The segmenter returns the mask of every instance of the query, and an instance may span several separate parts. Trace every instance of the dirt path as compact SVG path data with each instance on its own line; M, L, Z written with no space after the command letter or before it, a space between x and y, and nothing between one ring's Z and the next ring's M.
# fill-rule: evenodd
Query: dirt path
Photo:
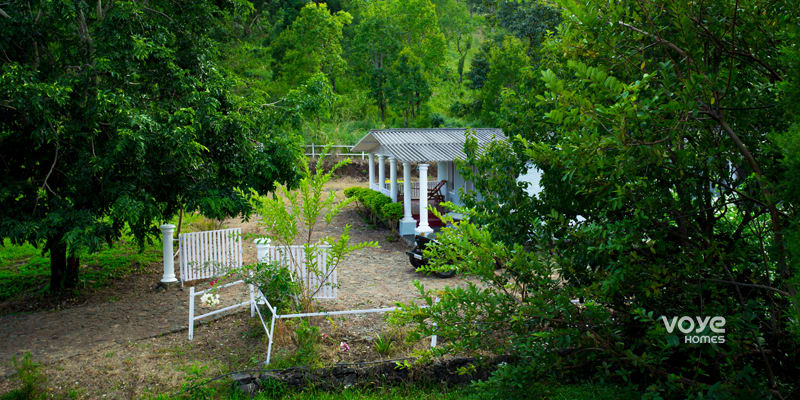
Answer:
M188 309L188 292L174 287L166 291L153 290L161 275L162 264L150 265L145 274L132 276L92 295L84 304L63 310L34 312L0 317L0 389L4 380L11 372L11 358L14 354L30 351L36 361L51 365L72 358L83 358L85 363L92 365L91 359L107 349L114 349L127 344L166 341L179 344L181 335L185 339L185 332L168 335L162 341L161 336L187 327ZM419 298L412 280L419 280L430 290L465 283L460 278L442 279L420 275L412 270L404 253L408 247L388 230L368 226L353 205L343 211L330 226L319 232L319 235L340 234L346 224L351 224L351 242L372 240L379 242L381 248L369 248L351 254L339 268L339 299L321 302L322 308L335 310L389 306ZM353 334L368 336L381 328L375 325L375 318L354 316L351 320L357 322ZM242 227L245 233L260 233L256 220L245 222L230 220L225 225ZM246 298L243 290L222 293L223 305ZM196 328L195 337L206 336L217 338L212 332L218 322ZM244 245L245 262L253 262L255 258L255 246L249 241ZM338 190L357 183L349 179L330 183L330 189ZM230 323L219 322L227 327Z

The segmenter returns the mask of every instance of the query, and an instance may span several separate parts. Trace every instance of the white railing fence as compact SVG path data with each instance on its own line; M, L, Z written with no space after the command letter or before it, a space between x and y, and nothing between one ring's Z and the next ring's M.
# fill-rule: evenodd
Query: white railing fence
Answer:
M420 183L417 181L411 181L411 198L415 200L420 199ZM386 195L391 197L391 193L389 189L388 190L389 184L388 181L382 189L377 183L370 184L370 189L381 192ZM401 198L403 194L403 183L399 180L397 185L398 189L398 198ZM428 190L433 189L438 183L438 181L428 181Z
M241 267L243 253L241 228L226 229L186 233L181 233L177 240L179 248L176 254L179 258L181 287L187 282L219 277ZM240 284L245 284L244 280L239 280L211 289L196 291L194 285L189 288L189 314L188 339L193 339L195 321L205 318L230 310L244 306L250 306L251 318L256 314L255 290L253 285L248 285L248 291L249 299L243 302L234 304L199 315L195 315L196 298L212 290L217 290ZM165 270L167 262L167 255L174 257L171 253L172 235L170 230L168 237L165 232L164 242Z
M338 292L337 275L336 266L328 265L329 252L331 247L327 245L319 245L315 247L317 253L312 255L309 260L306 256L305 249L303 245L285 246L270 246L268 240L256 239L257 255L259 262L276 262L289 268L295 276L316 299L336 299Z
M364 152L351 152L350 150L354 145L344 145L336 144L334 145L330 145L328 156L335 157L358 157L362 160L366 159L368 153ZM322 153L326 145L316 144L307 144L305 147L305 155L312 158L319 157Z
M260 320L268 338L267 357L265 364L269 364L271 359L271 354L274 341L275 323L276 319L302 318L315 317L326 317L338 315L364 314L373 313L384 313L394 311L399 309L399 307L376 308L369 309L333 311L321 312L282 314L278 314L277 309L271 305L264 295L259 292L260 304L262 304L271 312L271 319L269 328L264 320L259 307L256 307L256 312ZM438 337L435 334L431 336L431 346L432 348L437 346ZM427 304L419 307L422 308L428 308ZM439 299L435 298L435 303L438 303ZM432 326L436 327L435 322Z

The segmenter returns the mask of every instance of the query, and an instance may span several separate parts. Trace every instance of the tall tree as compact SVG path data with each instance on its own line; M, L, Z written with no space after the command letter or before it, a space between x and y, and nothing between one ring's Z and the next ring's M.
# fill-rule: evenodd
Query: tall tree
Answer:
M561 16L559 10L549 5L535 1L518 2L514 1L502 1L499 5L497 15L497 24L510 32L514 35L527 41L528 53L533 54L535 49L540 45L548 31L553 31L560 22Z
M353 56L352 64L358 73L367 84L380 113L381 121L385 120L386 108L390 94L389 81L390 68L402 50L408 48L411 53L420 60L423 73L430 78L440 71L444 58L446 47L444 36L439 29L435 9L430 0L414 0L408 1L390 0L369 3L361 13L361 19L355 29Z
M409 127L409 122L410 118L416 118L419 113L420 106L424 102L431 96L431 90L429 82L424 72L422 62L410 49L404 48L400 53L390 69L389 79L390 95L391 103L395 105L403 111L405 127Z
M141 241L159 232L154 223L169 218L182 208L199 209L206 215L217 218L249 212L249 205L233 188L250 187L266 193L276 181L292 183L297 175L297 145L293 136L272 134L275 119L265 109L231 95L229 78L214 64L215 44L208 36L224 12L212 1L185 2L164 0L144 3L132 1L102 2L46 2L5 6L0 20L2 64L0 68L0 187L0 238L10 238L13 243L31 242L49 251L51 261L51 292L75 286L82 251L92 251L118 237L127 228Z
M307 80L316 72L325 73L335 90L336 79L343 74L347 66L346 62L342 57L342 30L344 26L352 22L352 17L349 13L342 11L331 14L325 3L308 3L301 11L290 27L283 31L272 46L274 62L273 69L283 82L286 88L291 88Z

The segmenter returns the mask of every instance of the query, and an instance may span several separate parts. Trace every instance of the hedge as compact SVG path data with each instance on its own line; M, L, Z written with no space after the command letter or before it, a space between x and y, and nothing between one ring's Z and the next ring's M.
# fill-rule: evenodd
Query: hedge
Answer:
M381 221L395 230L397 222L403 215L403 208L402 204L392 202L391 198L381 193L367 188L359 187L351 187L344 190L345 197L354 197L369 213L373 222Z

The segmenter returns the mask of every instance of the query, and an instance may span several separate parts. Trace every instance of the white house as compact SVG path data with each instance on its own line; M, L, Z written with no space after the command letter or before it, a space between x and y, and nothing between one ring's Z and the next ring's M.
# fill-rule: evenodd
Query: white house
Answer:
M352 152L367 152L369 156L369 188L382 192L396 202L401 198L404 205L404 216L399 223L399 231L401 235L421 234L426 235L434 231L429 225L428 208L428 196L422 194L430 191L436 197L459 204L458 189L463 187L466 192L473 189L472 182L466 181L455 168L454 160L467 157L463 152L467 129L463 128L441 128L411 129L394 129L372 130L352 148ZM476 137L479 147L483 147L494 140L508 140L501 130L493 128L468 129ZM538 183L538 171L533 168L519 180ZM411 163L418 163L419 181L411 181ZM437 162L436 175L429 179L428 162ZM397 163L403 164L402 182L397 179ZM418 212L412 209L413 202L418 202ZM386 162L390 165L387 184ZM378 162L377 175L375 169L375 158ZM434 191L437 185L441 186L439 190ZM413 217L417 214L419 221ZM539 192L537 187L533 192Z

